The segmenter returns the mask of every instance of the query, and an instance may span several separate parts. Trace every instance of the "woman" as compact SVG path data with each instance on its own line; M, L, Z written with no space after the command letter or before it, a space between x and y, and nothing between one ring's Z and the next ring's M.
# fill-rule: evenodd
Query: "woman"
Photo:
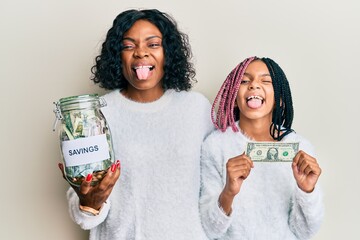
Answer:
M200 150L202 141L212 129L210 114L210 104L206 98L198 93L190 92L195 74L194 68L190 62L191 54L187 36L179 31L175 22L169 15L154 9L152 10L128 10L117 16L102 46L101 54L96 58L96 63L92 70L94 74L93 80L101 86L112 91L104 96L108 106L101 109L109 124L112 134L115 157L121 160L121 178L119 163L114 164L100 184L90 187L91 176L77 189L70 188L67 194L72 218L84 229L90 229L90 239L203 239L207 239L201 227L198 206L200 183Z

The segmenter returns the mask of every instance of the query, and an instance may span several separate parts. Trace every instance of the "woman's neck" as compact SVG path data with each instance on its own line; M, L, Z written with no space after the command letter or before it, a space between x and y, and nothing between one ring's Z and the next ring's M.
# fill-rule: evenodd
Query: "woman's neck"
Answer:
M129 89L125 89L121 90L121 94L122 94L127 98L134 101L142 103L153 102L159 99L164 93L164 89L159 89L141 90L143 91L135 90L135 91L131 88L127 88Z

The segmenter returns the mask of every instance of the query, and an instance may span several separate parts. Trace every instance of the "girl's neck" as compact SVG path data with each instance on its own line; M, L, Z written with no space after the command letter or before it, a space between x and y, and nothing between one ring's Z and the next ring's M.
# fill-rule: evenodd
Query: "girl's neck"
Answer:
M271 135L270 134L270 130L271 122L266 121L262 120L254 120L248 121L244 120L240 120L239 122L239 126L242 132L251 139L255 140L256 141L275 141Z

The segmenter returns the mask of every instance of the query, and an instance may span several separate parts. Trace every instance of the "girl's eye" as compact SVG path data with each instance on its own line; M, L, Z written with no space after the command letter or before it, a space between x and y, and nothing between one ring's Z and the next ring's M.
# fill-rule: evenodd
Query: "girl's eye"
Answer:
M247 80L241 80L240 84L245 84L251 81Z

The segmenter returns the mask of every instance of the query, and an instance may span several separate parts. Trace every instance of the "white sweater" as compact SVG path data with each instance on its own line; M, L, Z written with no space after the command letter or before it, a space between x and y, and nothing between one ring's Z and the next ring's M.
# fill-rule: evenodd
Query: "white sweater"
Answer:
M108 106L101 109L109 124L112 135L115 157L121 161L121 175L99 216L89 216L79 211L79 200L75 192L70 188L67 195L69 202L70 214L74 221L84 229L90 229L90 239L95 240L139 240L182 240L194 240L207 239L201 225L198 206L200 187L200 158L201 144L208 133L213 129L210 118L210 103L203 95L193 92L167 90L161 98L151 103L139 103L127 99L116 90L104 96Z
M235 198L232 206L233 210L230 217L226 216L218 207L218 198L226 182L226 162L231 158L244 153L246 142L250 140L240 132L234 133L229 127L226 132L214 131L205 141L202 148L201 177L202 182L201 191L200 207L203 227L210 239L237 239L267 240L272 239L277 240L308 239L318 231L322 222L324 207L323 209L322 196L318 184L312 193L305 193L298 188L291 167L291 162L282 162L264 163L254 162L254 167L242 185L239 193ZM306 140L295 133L291 133L281 141L299 141L302 150L315 157L312 145Z

